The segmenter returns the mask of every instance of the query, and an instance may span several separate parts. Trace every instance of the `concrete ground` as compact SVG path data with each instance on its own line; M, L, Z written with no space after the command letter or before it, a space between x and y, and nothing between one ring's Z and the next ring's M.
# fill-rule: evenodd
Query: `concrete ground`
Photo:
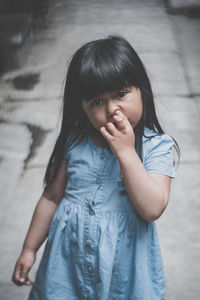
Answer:
M120 34L126 37L134 47L141 57L146 67L153 86L156 105L161 122L165 130L177 140L181 149L181 161L176 174L176 179L172 181L171 197L167 208L157 223L165 268L167 289L166 294L166 300L180 300L199 299L200 291L200 236L199 232L200 218L200 145L199 129L200 121L200 41L199 37L200 21L197 14L194 18L180 14L168 15L165 5L166 1L155 0L147 1L132 0L90 1L55 0L51 3L47 21L38 23L33 33L33 46L28 61L22 69L4 74L0 81L0 135L1 139L0 156L0 187L1 193L0 212L1 234L0 261L0 300L19 300L26 299L31 287L17 287L10 281L16 259L20 253L23 241L35 206L42 192L42 182L46 166L59 129L59 121L63 83L66 71L66 67L73 52L85 42L112 34ZM44 246L38 252L36 263L30 273L30 278L34 278Z

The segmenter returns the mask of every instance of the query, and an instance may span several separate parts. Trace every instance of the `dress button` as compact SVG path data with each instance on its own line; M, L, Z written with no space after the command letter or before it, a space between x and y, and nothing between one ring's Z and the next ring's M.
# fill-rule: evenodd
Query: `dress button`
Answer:
M91 273L95 272L94 271L93 267L90 265L88 267L88 271Z
M90 291L86 288L86 287L82 287L81 290L81 294L84 300L92 298L91 297Z
M91 247L93 243L91 239L89 237L86 241L85 245L88 247Z
M92 263L86 262L87 270L88 268L89 273L93 273L94 271L94 269L92 265L90 264Z
M118 181L117 184L119 187L124 185L122 181Z

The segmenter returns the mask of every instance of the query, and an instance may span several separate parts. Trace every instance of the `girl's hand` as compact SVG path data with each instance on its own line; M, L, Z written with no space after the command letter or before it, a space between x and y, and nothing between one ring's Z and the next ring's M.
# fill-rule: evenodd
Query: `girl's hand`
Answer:
M117 128L112 122L108 122L104 128L104 126L100 128L100 131L109 144L111 149L113 153L114 154L118 157L126 152L131 150L132 152L135 148L134 149L135 141L135 136L134 131L128 119L127 118L121 111L117 110L115 115L113 117L114 120L117 124Z
M24 249L22 253L16 263L14 271L12 276L12 280L15 284L19 286L24 285L31 285L32 283L28 276L28 273L30 270L35 261L36 257L36 253L32 250L28 249Z

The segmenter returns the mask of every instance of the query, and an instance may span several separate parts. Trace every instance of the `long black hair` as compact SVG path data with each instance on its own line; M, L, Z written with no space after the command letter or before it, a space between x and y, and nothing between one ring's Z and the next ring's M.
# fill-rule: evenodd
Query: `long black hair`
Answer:
M63 102L63 110L61 130L49 161L44 179L44 185L49 186L54 179L65 154L76 140L76 145L88 135L95 135L101 137L101 133L96 130L91 124L82 108L82 103L83 99L89 100L106 92L118 90L125 87L132 86L138 87L141 91L143 106L143 111L140 121L134 129L135 133L135 143L136 151L142 161L142 138L144 134L144 127L154 130L158 134L163 134L164 132L158 120L155 109L153 95L151 85L144 66L138 55L126 39L120 36L108 36L108 37L89 42L76 51L71 60L68 70L65 84ZM69 144L67 139L72 131L74 134ZM179 149L175 140L175 146L179 156ZM107 147L109 148L108 142Z

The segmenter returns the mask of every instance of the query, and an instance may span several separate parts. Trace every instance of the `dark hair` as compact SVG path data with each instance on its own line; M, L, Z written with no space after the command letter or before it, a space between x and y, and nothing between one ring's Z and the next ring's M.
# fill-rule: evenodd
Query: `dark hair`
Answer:
M139 88L141 92L143 105L143 111L140 121L134 129L135 133L135 143L136 151L142 161L142 137L144 134L144 127L147 127L162 135L164 132L156 116L152 90L144 65L131 45L122 36L108 36L108 37L89 42L76 51L71 61L69 66L65 84L63 102L63 113L60 133L49 161L43 183L47 186L52 182L56 175L65 153L76 140L76 145L87 136L91 134L102 136L91 124L82 108L82 103L83 99L91 99L104 93L130 86L134 86ZM73 130L74 136L68 144L67 138ZM175 146L179 156L179 149L175 140ZM109 148L108 142L107 147Z

